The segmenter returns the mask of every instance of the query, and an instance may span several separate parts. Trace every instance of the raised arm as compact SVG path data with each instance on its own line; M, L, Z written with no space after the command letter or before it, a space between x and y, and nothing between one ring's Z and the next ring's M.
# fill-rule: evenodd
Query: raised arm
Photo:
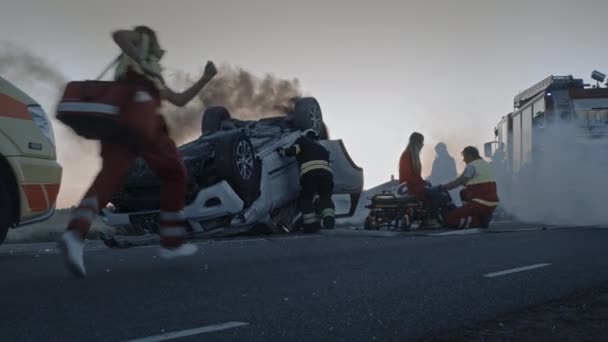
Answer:
M178 93L166 87L163 89L161 91L162 96L168 101L173 104L180 107L185 105L192 100L213 77L217 74L217 70L213 62L208 61L203 75L200 79L189 88L183 92Z

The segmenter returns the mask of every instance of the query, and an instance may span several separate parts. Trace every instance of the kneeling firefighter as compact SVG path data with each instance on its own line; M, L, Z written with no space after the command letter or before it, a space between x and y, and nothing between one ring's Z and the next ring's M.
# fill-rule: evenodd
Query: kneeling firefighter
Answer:
M300 197L304 228L304 232L314 232L320 230L321 216L324 229L333 229L335 224L335 208L332 200L333 186L333 172L329 162L329 151L319 143L319 136L314 130L309 129L300 137L295 142L292 146L285 148L280 148L276 151L282 156L291 157L296 156L300 169ZM318 206L320 214L315 210L315 196L318 196Z
M462 153L464 160L467 165L462 174L454 180L444 185L439 185L440 189L447 190L453 189L461 185L465 186L460 195L463 205L451 211L447 216L447 226L450 228L468 228L475 227L488 228L494 212L499 202L495 178L492 173L490 164L482 159L476 147L469 146L464 149Z

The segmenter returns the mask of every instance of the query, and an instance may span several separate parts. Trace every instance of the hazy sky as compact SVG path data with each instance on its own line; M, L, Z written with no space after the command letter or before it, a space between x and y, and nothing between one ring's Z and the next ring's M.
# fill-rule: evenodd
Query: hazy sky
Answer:
M549 75L573 75L588 80L592 69L608 72L608 44L605 33L608 22L608 1L497 1L491 0L467 1L238 1L50 0L46 1L1 0L0 40L17 43L40 55L71 79L94 78L119 51L109 36L112 30L146 24L156 29L163 46L168 50L165 63L172 70L181 70L199 75L207 59L242 67L260 76L270 72L280 78L298 78L304 92L319 98L332 138L342 138L355 162L365 169L365 187L371 187L397 174L398 159L411 132L419 131L426 136L422 173L429 174L436 142L445 141L462 169L459 152L468 143L482 149L482 143L493 138L493 128L500 118L511 110L513 95ZM66 130L55 123L60 159L65 168L59 207L73 205L99 167L93 143L71 146L60 141ZM54 99L38 92L33 94L51 111ZM82 151L84 146L89 156L70 153L72 148Z

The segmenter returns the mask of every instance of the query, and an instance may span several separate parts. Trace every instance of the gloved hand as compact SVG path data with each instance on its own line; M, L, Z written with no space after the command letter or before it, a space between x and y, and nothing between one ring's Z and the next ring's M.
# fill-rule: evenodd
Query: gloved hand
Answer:
M215 65L212 61L208 61L205 67L203 78L204 77L208 79L212 79L218 72L217 69Z
M281 157L283 157L285 156L285 149L282 147L280 147L275 150Z

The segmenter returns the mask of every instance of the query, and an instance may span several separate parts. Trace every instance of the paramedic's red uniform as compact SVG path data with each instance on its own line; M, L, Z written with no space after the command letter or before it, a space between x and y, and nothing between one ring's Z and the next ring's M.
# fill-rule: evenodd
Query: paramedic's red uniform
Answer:
M120 115L120 121L132 131L134 145L130 146L121 143L101 141L102 168L76 210L68 228L79 231L84 238L89 230L92 220L99 211L107 205L112 195L121 189L131 165L137 156L141 156L162 180L160 226L161 244L165 247L176 247L182 244L185 231L183 212L185 198L187 173L175 144L168 134L168 129L163 117L159 113L161 103L160 94L156 87L144 77L134 72L127 72L121 81L127 82L133 85L133 99L123 110Z
M417 197L422 200L426 199L425 198L425 192L426 184L421 175L416 173L414 170L411 150L407 149L402 153L399 164L399 184L407 183L407 187L408 193L413 195Z
M448 216L447 221L448 228L467 228L476 227L487 228L494 212L499 202L495 180L491 172L489 164L484 159L478 159L468 164L467 169L474 169L473 177L467 181L465 188L460 193L461 200L463 201L463 206L453 210ZM465 173L469 170L465 169Z

